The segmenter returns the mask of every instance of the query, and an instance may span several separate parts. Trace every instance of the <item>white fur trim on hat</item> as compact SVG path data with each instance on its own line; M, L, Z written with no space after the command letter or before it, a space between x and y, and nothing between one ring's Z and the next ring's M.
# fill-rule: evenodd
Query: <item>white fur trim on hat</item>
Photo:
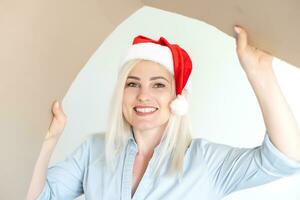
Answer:
M137 44L131 45L124 60L122 64L124 64L128 61L134 59L139 59L137 58L154 61L164 66L173 74L174 74L173 67L173 61L172 54L169 48L168 47L157 44L151 43L141 43Z
M158 63L165 67L173 76L174 74L173 59L171 51L168 47L153 43L147 42L149 43L141 43L135 44L130 46L127 52L127 54L123 61L121 63L121 67L123 67L125 63L131 60L136 59L143 59L153 61ZM191 92L191 78L190 76L184 88L187 92Z

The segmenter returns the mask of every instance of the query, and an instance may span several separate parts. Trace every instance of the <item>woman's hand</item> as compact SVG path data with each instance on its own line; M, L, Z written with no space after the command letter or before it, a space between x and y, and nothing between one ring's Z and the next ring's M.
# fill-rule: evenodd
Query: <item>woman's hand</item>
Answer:
M63 132L65 125L67 121L67 118L60 105L58 101L55 101L52 106L52 110L53 118L48 130L47 135L46 134L45 140L49 139L51 138L58 139L62 132Z
M236 43L237 48L237 52L240 63L242 66L247 75L247 76L251 76L257 74L261 72L272 71L272 64L273 56L248 44L247 36L247 32L241 27L239 26L235 26L234 29L237 34Z

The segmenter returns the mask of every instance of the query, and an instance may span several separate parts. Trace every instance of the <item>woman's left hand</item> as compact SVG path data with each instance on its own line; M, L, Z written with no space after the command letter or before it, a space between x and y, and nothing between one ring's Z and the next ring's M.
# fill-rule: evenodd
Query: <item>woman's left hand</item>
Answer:
M273 56L248 44L247 36L247 32L241 27L240 26L236 26L234 27L236 34L237 32L236 44L237 48L237 52L240 63L242 66L248 77L249 76L254 75L263 72L272 70L272 64Z

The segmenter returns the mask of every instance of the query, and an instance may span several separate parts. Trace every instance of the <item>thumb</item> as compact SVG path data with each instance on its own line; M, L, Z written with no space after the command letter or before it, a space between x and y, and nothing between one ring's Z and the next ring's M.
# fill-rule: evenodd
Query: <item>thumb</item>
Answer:
M53 114L57 117L64 117L65 115L58 100L56 100L53 105L52 110Z
M239 51L243 51L246 47L248 42L247 39L247 34L245 30L239 26L234 26L234 29L237 34L237 50Z

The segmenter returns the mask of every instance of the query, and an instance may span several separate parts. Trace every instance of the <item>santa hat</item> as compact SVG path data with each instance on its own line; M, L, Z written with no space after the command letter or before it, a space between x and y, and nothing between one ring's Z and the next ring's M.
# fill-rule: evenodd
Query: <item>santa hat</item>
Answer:
M182 95L182 91L191 92L191 82L189 78L192 70L192 62L189 56L186 51L176 44L170 44L163 36L157 41L154 40L141 35L140 36L135 37L133 41L132 46L130 46L126 56L122 63L122 66L127 62L133 59L143 59L153 61L158 63L165 67L174 75L175 82L176 88L176 98L172 101L170 105L172 113L179 115L185 115L188 110L188 103L184 96Z

